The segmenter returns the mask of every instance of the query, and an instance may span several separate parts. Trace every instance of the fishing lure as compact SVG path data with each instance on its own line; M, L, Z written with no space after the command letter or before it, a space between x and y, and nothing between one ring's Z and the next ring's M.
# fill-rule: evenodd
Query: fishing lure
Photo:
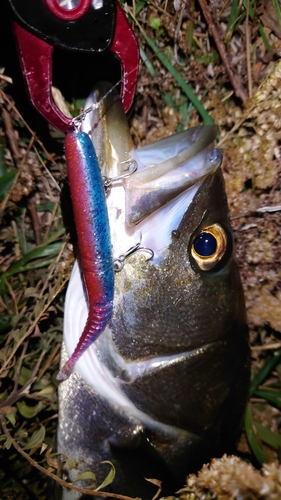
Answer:
M66 380L70 375L77 360L99 334L103 331L111 316L113 307L114 283L114 269L111 251L110 234L104 187L98 160L92 143L88 135L83 132L71 132L66 135L65 144L65 153L71 196L78 239L80 261L89 309L87 321L76 348L70 358L62 368L57 377L58 380Z

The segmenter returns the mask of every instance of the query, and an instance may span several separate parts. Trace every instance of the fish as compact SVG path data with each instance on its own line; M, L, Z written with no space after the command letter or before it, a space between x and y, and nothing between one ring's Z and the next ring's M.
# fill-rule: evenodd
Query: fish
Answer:
M59 409L57 451L64 457L72 457L72 466L65 460L62 467L62 479L73 482L85 471L94 471L99 485L103 482L112 464L117 473L106 491L147 499L154 495L155 487L144 478L156 478L162 482L162 495L170 495L182 486L187 473L196 471L211 458L232 451L239 433L248 393L250 370L250 353L243 292L237 263L221 166L222 156L215 146L216 126L197 126L152 144L136 149L133 144L126 116L117 92L106 82L99 82L85 103L85 118L82 123L82 131L91 137L105 186L113 264L115 270L112 314L102 332L90 344L76 362L70 377L59 385ZM88 305L81 263L78 259L74 265L66 295L61 366L72 356L88 318ZM81 493L63 489L62 500L82 500Z

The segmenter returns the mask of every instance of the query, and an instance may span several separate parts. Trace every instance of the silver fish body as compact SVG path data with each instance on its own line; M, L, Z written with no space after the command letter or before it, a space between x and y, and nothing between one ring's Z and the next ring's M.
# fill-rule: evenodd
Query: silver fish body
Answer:
M165 494L170 494L183 484L186 473L195 470L212 457L231 450L239 431L247 394L249 378L249 350L243 293L234 253L233 241L219 156L213 145L214 128L197 127L189 133L178 135L151 146L134 151L122 106L115 96L110 95L93 113L92 122L86 121L84 130L91 133L103 175L109 178L122 177L113 182L107 199L113 254L117 260L139 241L141 232L141 246L154 252L153 258L148 260L146 251L134 251L121 261L124 266L115 276L113 316L105 330L80 358L72 375L59 386L59 410L58 451L77 461L77 468L64 468L64 477L73 481L82 471L93 470L100 484L107 474L109 465L100 463L109 459L116 467L116 477L109 490L127 495L148 497L156 491L144 478L153 477L162 480ZM62 365L72 353L87 320L87 307L81 270L75 263L66 298ZM101 99L108 90L107 84L101 84L91 97L88 104ZM201 255L203 237L203 246L209 238L216 249L211 255ZM64 490L63 500L80 499L79 493ZM130 175L130 164L137 161L138 171ZM187 185L183 191L180 186L179 178ZM191 154L185 151L191 147Z

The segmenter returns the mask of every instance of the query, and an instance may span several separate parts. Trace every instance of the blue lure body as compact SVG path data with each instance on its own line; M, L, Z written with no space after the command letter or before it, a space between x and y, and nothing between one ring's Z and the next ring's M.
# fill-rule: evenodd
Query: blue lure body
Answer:
M108 217L104 187L97 157L92 143L88 135L83 132L72 132L67 134L65 141L65 152L71 196L78 242L80 262L86 288L89 311L86 324L76 348L71 357L63 367L58 376L58 380L65 380L70 375L77 360L88 347L105 328L112 314L114 289L114 273Z

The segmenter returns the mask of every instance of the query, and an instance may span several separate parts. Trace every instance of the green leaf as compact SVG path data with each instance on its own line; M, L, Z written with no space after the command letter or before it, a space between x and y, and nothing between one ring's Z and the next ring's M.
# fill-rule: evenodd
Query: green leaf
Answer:
M148 57L147 56L143 48L140 45L140 55L142 60L147 68L149 72L153 78L154 79L156 78L157 74L155 69L152 63Z
M36 211L39 212L44 212L48 211L51 212L53 211L56 204L55 202L49 202L45 204L36 204Z
M14 407L10 407L6 409L7 411L5 415L5 416L10 423L14 426L16 422L16 408Z
M37 298L40 294L40 293L37 288L31 287L30 287L25 290L24 295L26 298L31 297Z
M33 311L33 314L35 318L40 315L44 307L46 298L47 298L47 295L45 295L45 297L39 300L37 300L36 304Z
M20 413L24 418L28 419L32 418L38 414L44 407L44 404L41 402L34 406L28 406L25 401L21 401L17 403L17 407Z
M135 15L138 16L138 15L143 8L147 3L148 0L140 0L136 3L135 8Z
M48 385L41 390L37 392L36 391L36 396L41 397L45 399L47 399L51 401L56 401L57 397L57 395L54 387L50 385Z
M155 30L159 30L161 26L162 22L161 24L161 18L157 17L150 17L149 20L149 25Z
M30 438L27 443L23 448L23 450L32 450L30 449L41 447L43 440L44 440L46 431L44 426L42 424L39 429L34 432Z
M256 11L254 9L256 0L248 1L250 0L243 0L243 4L246 10L247 12L248 10L249 16L252 20Z
M33 260L38 259L43 259L46 257L54 256L58 254L61 249L63 243L55 243L39 246L33 249L29 252L23 257L12 264L2 276L6 278L33 268L34 269L44 266L50 262L49 260L44 260L32 265L27 266L26 264Z
M23 365L20 372L19 383L19 384L23 386L24 385L31 379L33 372L32 370L27 368L24 366Z
M213 51L211 54L201 55L200 55L197 57L196 58L197 61L207 66L208 65L212 62L215 62L219 60L219 57L217 52Z
M227 33L231 32L230 33L231 36L234 29L234 27L238 21L241 10L241 6L239 9L239 0L233 0L231 5L231 9L227 27L226 32Z
M271 48L271 46L265 33L263 28L261 24L259 26L259 32L263 41L265 47L267 52L270 52Z
M276 351L265 361L265 362L263 366L259 372L256 375L250 384L249 395L252 396L254 391L256 390L258 386L260 386L270 373L271 371L281 358L281 349L280 349Z
M281 11L280 6L278 0L272 0L273 5L274 7L276 18L278 22L280 27L281 27Z
M8 396L8 392L9 391L5 390L4 391L0 393L0 403L4 401L7 397ZM5 358L4 356L3 361ZM0 359L2 359L1 357Z
M86 486L87 490L88 488L92 489L96 487L96 476L93 472L87 471L83 473L82 473L78 476L74 482L75 483L79 481L91 480L94 481L90 484L92 485Z
M249 445L253 453L260 464L266 463L268 462L268 458L266 454L263 449L262 444L261 444L253 422L251 411L251 406L249 403L246 408L244 419L244 423L245 429L246 434Z
M68 457L65 461L68 469L70 470L73 469L77 469L77 464L78 466L77 462L72 459L73 458Z
M114 466L111 462L106 460L107 461L100 462L103 464L108 464L111 466L111 470L110 471L104 480L96 489L96 491L98 491L112 483L115 477L115 475L116 471Z
M12 445L12 443L11 439L7 436L6 437L5 435L6 439L4 443L4 447L7 449L10 449Z
M259 437L263 442L277 450L281 447L281 436L277 434L276 434L266 427L264 426L260 423L254 420L253 419L253 424L255 427L258 433Z
M281 395L280 391L271 390L270 388L268 388L261 390L257 390L254 392L254 396L256 396L266 400L279 408L281 408Z
M14 179L16 175L16 169L13 169L1 176L0 181L0 199L2 199L6 196L9 189L13 183Z

